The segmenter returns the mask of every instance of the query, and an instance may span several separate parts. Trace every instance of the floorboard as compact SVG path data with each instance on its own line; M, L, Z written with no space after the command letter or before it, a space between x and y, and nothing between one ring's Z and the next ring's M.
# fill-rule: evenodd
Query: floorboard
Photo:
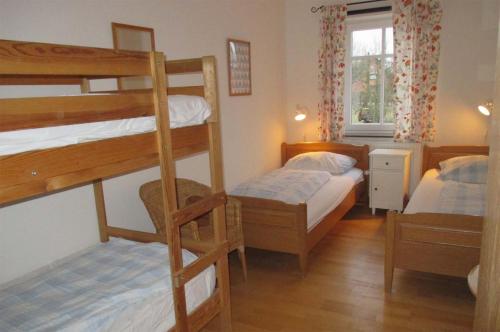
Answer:
M237 255L230 256L233 327L234 332L255 331L273 332L316 331L467 331L471 331L474 309L474 298L469 291L465 279L447 277L424 273L397 270L394 277L393 294L385 295L383 287L384 233L384 214L372 216L367 208L355 207L311 252L308 271L304 279L300 275L296 256L251 249L247 249L248 270L248 280L244 283ZM214 319L205 331L217 331L218 322Z

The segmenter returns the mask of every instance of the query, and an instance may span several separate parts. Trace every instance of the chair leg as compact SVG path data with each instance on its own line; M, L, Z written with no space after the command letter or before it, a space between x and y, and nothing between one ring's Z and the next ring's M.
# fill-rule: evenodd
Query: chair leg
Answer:
M245 249L244 245L240 245L242 246L238 246L237 250L238 252L239 259L242 266L244 277L245 282L247 279L247 265L246 260Z

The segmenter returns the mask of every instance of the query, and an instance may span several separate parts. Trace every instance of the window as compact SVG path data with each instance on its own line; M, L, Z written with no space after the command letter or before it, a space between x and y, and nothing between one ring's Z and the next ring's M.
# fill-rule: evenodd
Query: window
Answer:
M390 16L385 15L369 16L348 19L347 26L346 80L344 97L345 103L346 134L354 136L392 136L394 128L393 83L393 30Z

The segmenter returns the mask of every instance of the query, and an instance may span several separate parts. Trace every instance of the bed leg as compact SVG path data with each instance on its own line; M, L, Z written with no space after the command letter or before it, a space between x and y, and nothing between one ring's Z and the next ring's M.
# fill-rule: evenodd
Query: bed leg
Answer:
M247 266L245 252L245 248L242 244L240 247L239 245L237 249L239 258L242 268L245 282L247 279Z
M308 253L306 252L302 252L304 253L299 253L298 257L299 259L299 265L302 276L303 277L305 277L306 272L307 268Z
M386 225L386 237L385 254L384 275L385 293L391 293L392 289L393 278L394 270L394 252L395 230L395 222L396 212L392 211L387 212Z

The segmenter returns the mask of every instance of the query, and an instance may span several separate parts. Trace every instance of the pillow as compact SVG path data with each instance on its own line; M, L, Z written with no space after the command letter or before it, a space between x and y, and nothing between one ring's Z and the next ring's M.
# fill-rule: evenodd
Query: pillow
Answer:
M355 159L345 155L328 152L310 152L306 153L300 154L288 160L283 168L289 169L306 170L326 171L332 174L342 174L353 168L357 161Z
M488 168L488 156L480 155L472 155L470 156L464 156L451 158L439 163L441 170L439 178L443 180L448 180L467 183L486 183Z

